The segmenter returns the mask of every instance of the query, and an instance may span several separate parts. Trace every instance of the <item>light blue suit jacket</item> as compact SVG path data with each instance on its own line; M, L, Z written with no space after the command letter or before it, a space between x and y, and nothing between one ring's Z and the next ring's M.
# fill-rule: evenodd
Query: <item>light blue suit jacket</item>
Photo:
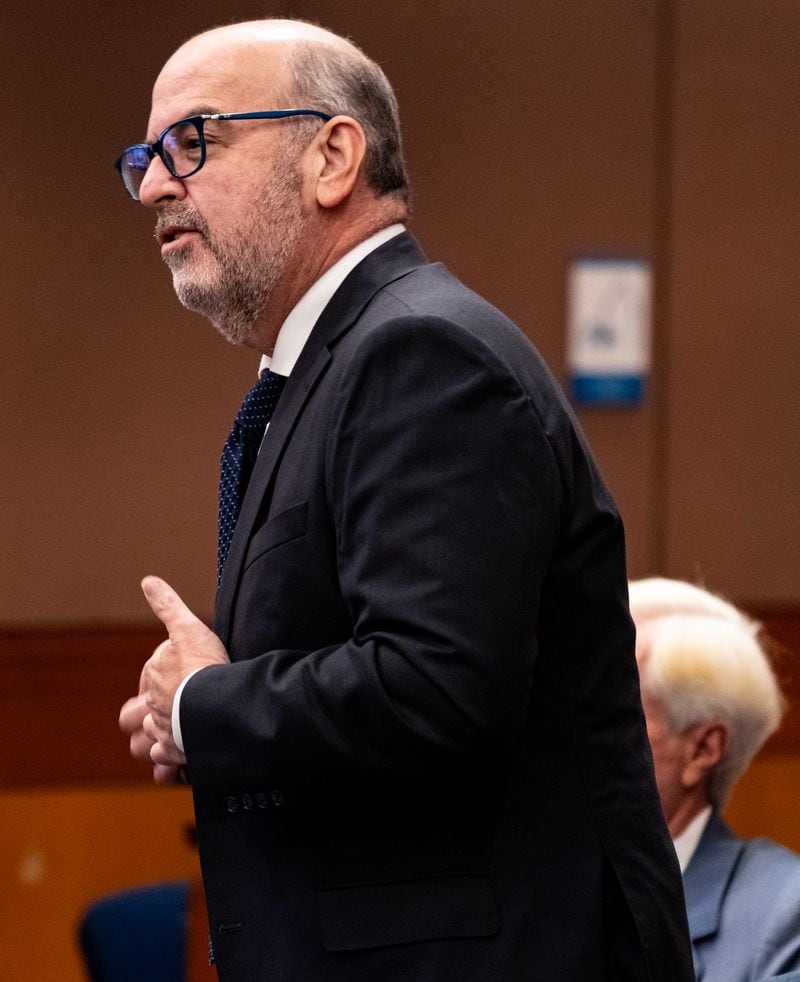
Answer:
M697 849L683 875L691 939L698 982L750 982L800 969L800 856L766 839L739 840L715 811L710 818Z

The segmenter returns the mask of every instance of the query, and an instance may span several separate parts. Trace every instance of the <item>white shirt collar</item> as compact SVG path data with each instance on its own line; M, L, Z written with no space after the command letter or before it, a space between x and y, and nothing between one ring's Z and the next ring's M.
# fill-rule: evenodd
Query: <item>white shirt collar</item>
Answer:
M694 817L683 831L673 841L680 867L683 874L696 850L712 812L712 807L709 805Z
M325 272L309 289L290 312L280 328L272 356L262 356L259 372L266 368L285 376L290 374L316 322L340 285L355 266L369 254L390 239L404 231L404 225L396 223L374 234L354 247Z

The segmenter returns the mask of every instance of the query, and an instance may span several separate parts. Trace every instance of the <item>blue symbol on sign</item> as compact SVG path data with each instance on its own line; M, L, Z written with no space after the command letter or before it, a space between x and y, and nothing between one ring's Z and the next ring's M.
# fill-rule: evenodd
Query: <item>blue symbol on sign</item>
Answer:
M599 322L590 327L588 333L588 338L591 344L595 346L609 348L614 347L616 343L616 333L613 327L607 323Z

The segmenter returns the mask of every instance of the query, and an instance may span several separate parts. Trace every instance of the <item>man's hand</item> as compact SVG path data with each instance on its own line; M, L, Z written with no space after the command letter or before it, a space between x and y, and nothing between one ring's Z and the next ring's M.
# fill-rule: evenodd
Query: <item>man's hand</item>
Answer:
M172 731L172 709L176 691L183 679L194 670L216 664L229 664L229 659L224 647L215 634L192 613L173 589L159 577L149 576L142 581L142 589L151 608L167 629L168 637L155 651L142 670L138 696L128 700L121 709L119 721L121 729L130 735L131 754L138 758L150 758L154 765L154 779L160 783L174 783L179 781L186 758L174 742Z

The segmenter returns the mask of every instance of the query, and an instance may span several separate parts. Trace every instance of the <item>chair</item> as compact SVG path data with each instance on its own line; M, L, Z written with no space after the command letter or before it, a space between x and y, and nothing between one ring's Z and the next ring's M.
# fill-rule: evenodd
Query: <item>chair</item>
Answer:
M178 881L123 891L100 899L91 904L82 917L79 928L79 941L91 982L184 982L186 975L186 947L189 900L189 881Z

